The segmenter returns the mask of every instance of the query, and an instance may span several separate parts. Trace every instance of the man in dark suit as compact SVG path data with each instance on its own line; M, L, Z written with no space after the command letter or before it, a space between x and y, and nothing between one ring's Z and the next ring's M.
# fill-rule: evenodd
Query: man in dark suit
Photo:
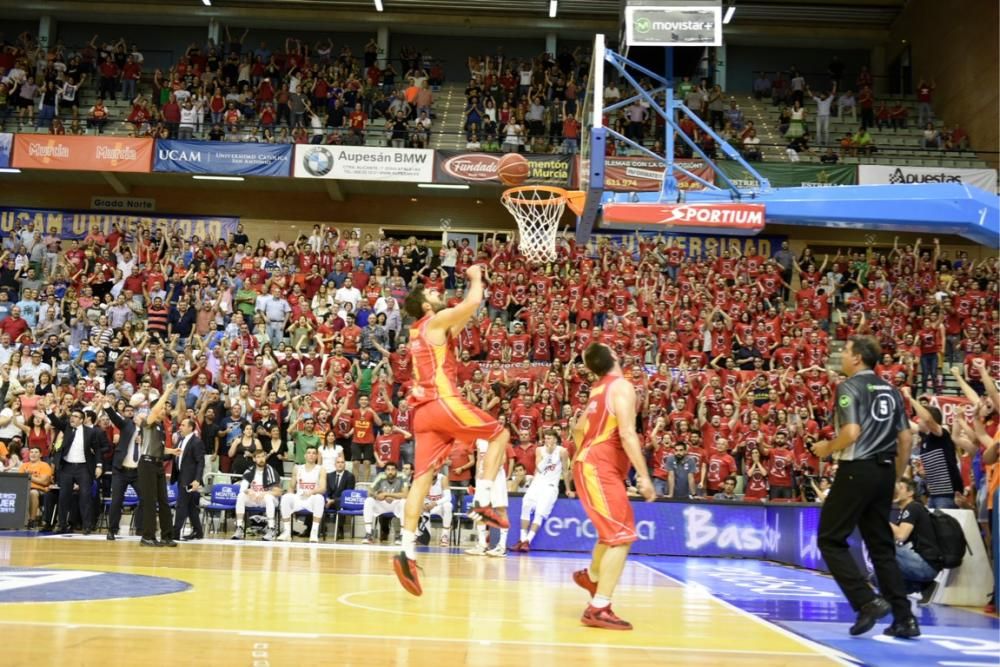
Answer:
M335 511L340 509L341 497L345 491L355 489L356 481L355 477L351 472L346 470L346 464L343 456L339 456L335 462L335 470L327 474L326 481L326 492L327 498L326 509L329 511ZM343 539L343 526L339 525L337 539Z
M200 518L201 481L204 475L205 459L205 448L203 442L195 433L195 422L189 418L181 419L179 431L181 438L177 448L167 448L166 453L174 457L174 464L172 476L172 482L177 484L177 498L174 531L174 538L180 541L183 527L187 520L190 519L193 531L188 540L201 539L205 536Z
M56 532L62 534L71 532L69 525L69 517L74 485L79 489L79 503L84 534L91 534L94 523L93 502L93 482L103 473L101 442L93 428L84 425L84 413L79 407L73 407L70 412L68 418L56 412L47 412L47 417L55 429L62 432L62 441L56 448L53 459L57 482L59 486L58 520L59 528Z
M103 401L103 409L120 434L112 456L111 493L111 503L108 513L108 532L107 539L112 541L117 539L126 488L130 485L138 494L138 466L140 455L139 430L134 417L134 406L126 405L121 415L113 409L111 398L105 397ZM137 517L141 514L137 506L134 510Z

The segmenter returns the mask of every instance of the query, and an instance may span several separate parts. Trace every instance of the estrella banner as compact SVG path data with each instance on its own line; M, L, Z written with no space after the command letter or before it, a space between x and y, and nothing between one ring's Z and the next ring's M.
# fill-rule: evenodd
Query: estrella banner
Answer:
M243 143L166 140L157 140L153 166L153 172L167 172L200 174L268 176L286 177L290 175L293 150L292 145L258 143Z
M853 165L777 164L757 162L750 164L761 176L769 180L771 187L825 187L858 184L858 168ZM749 172L736 162L723 160L717 162L719 168L733 183L737 188L756 190L758 182ZM716 184L721 187L726 187L721 178L716 178Z
M154 141L150 138L136 138L105 135L93 136L54 135L40 134L16 134L14 144L12 167L18 168L58 170L100 171L113 172L150 173Z
M114 224L118 224L121 229L129 229L137 224L148 229L154 227L177 233L186 240L196 236L201 239L215 240L220 238L228 239L236 230L240 218L233 217L162 215L146 215L100 212L79 212L52 210L0 207L0 235L7 236L29 223L33 224L33 228L43 233L58 236L63 240L82 240L96 229L100 233L106 235L110 233Z
M10 168L10 163L14 133L0 133L0 168L5 169Z

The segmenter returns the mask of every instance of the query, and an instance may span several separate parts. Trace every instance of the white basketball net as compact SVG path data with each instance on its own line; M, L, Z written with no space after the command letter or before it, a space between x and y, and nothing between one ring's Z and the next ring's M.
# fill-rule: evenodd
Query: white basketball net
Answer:
M519 233L519 250L530 263L541 263L554 261L557 256L558 223L563 213L567 200L564 193L538 189L527 189L503 193L501 201L517 222Z

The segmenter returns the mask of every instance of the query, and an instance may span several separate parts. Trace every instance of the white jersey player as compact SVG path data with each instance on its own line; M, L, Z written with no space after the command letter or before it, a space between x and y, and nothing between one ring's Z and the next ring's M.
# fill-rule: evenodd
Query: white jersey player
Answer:
M542 523L550 514L558 497L559 481L564 481L568 497L574 497L571 487L572 479L568 451L559 444L558 436L554 431L548 430L543 435L543 446L536 450L536 460L535 473L531 480L529 487L522 500L520 539L511 550L525 552L529 551L530 545Z
M486 555L496 557L504 557L506 553L506 543L509 529L499 529L500 539L494 548L488 550L488 529L484 522L476 520L475 524L478 537L477 545L464 552L469 555ZM505 520L507 516L508 497L506 475L506 451L500 463L497 475L491 487L491 495L490 504ZM477 451L476 476L477 485L482 477L485 466L486 453L489 443L481 439L476 442Z
M308 511L314 516L310 532L309 542L315 543L319 541L318 536L325 508L325 485L326 475L323 466L318 464L318 450L314 447L308 447L305 453L306 464L294 466L292 480L293 490L282 495L281 502L282 531L278 539L280 541L291 541L291 525L293 514L302 511Z
M426 517L437 516L442 519L442 530L440 538L440 545L444 547L450 546L450 530L452 525L453 505L447 472L439 470L435 475L432 485L424 502L422 516ZM401 513L405 513L405 499L403 500Z

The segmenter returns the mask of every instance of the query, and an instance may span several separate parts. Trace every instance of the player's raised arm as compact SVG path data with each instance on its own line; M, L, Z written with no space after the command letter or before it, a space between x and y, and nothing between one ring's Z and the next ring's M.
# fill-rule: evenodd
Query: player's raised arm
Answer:
M441 310L437 313L429 324L429 328L441 330L449 330L452 335L458 335L468 322L474 315L482 303L484 294L483 275L483 267L479 265L472 265L467 269L466 274L469 282L464 300L455 306Z

